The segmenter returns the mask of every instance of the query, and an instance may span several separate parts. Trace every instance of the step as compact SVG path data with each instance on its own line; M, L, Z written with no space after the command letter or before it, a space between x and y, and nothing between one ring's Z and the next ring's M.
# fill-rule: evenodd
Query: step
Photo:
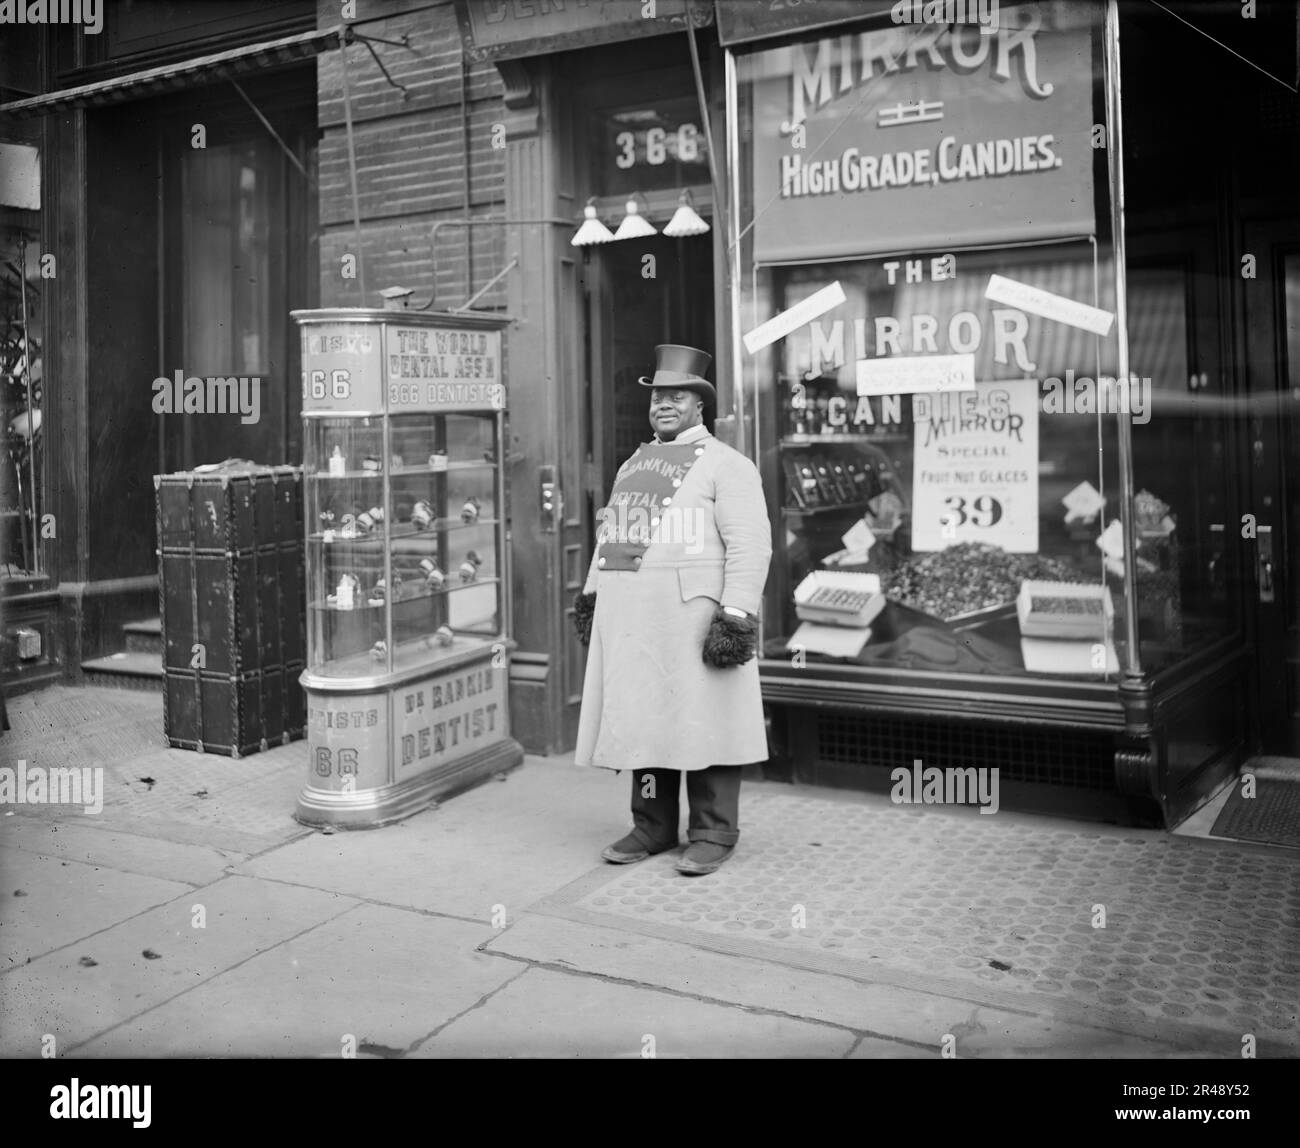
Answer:
M126 651L156 654L161 659L163 648L162 624L160 617L154 617L124 624L122 628L126 638Z
M1239 774L1252 773L1259 779L1280 780L1295 784L1300 784L1300 758L1287 756L1262 754L1253 756L1240 767Z
M126 651L90 660L81 663L86 685L128 689L161 690L165 681L160 655L134 651Z

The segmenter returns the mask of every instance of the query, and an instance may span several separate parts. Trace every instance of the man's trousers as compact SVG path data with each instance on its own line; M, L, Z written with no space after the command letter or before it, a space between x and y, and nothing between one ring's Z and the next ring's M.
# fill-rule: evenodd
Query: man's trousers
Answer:
M716 765L703 770L633 769L631 806L634 823L632 835L648 849L660 851L678 844L681 774L685 772L689 807L688 840L731 846L739 839L738 818L742 766Z

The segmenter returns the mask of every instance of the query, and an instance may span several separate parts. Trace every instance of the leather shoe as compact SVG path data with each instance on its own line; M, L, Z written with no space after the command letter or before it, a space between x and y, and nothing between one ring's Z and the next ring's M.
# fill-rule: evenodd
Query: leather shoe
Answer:
M623 838L603 850L601 856L607 861L617 864L628 864L638 862L650 856L676 847L677 842L657 848L649 849L636 837L630 833Z
M675 867L679 872L689 875L702 875L715 872L734 853L735 847L703 841L691 843Z

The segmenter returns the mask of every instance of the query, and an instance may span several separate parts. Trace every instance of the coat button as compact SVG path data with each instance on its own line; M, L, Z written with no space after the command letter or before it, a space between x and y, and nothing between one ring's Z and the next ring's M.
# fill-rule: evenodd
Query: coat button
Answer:
M597 565L602 568L606 565L606 559L603 557L599 557Z
M662 505L666 507L672 504L672 497L665 497L662 501Z
M633 557L632 561L634 566L639 566L642 561L642 557L638 555Z
M657 526L660 522L660 517L656 517L651 520L651 526Z
M681 479L674 479L672 482L672 486L675 488L680 487L681 483Z
M697 447L694 452L696 456L702 455L706 450L702 447Z

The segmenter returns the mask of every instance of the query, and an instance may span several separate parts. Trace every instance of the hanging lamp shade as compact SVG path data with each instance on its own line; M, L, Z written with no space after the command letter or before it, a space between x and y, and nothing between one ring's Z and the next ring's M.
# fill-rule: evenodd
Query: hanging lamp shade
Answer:
M692 194L689 189L684 189L679 199L679 205L670 221L663 229L663 234L672 238L700 235L710 231L710 225L695 211Z
M615 240L646 237L658 234L658 230L649 223L640 213L640 209L636 199L629 199L626 203L626 214L613 236Z
M606 243L611 241L615 238L612 232L598 219L595 197L589 199L584 209L584 222L571 240L571 245L578 246L586 246Z

